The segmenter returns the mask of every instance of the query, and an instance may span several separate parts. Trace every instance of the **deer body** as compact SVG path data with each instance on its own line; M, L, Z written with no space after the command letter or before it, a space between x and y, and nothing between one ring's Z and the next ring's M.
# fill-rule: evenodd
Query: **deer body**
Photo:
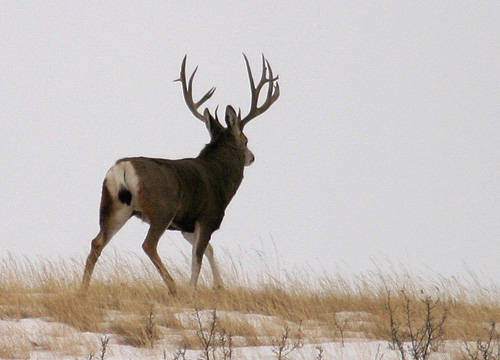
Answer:
M178 230L189 233L194 232L196 220L202 222L213 231L218 229L222 221L225 209L236 192L243 178L243 162L236 167L228 167L224 162L215 163L197 158L176 160L159 159L139 157L119 160L117 166L124 162L135 170L132 176L138 176L138 186L121 189L122 194L128 190L130 194L130 204L133 215L148 223L162 219L172 220L169 229ZM121 195L126 199L121 200L125 205L129 195ZM228 169L234 170L229 173Z
M247 121L261 113L263 107L276 100L279 95L279 89L270 71L270 79L265 78L266 68L263 61L263 78L259 90L265 82L270 82L269 88L275 89L274 98L269 97L265 104L259 108L254 107L243 121L231 106L227 106L225 120L228 127L223 127L219 122L217 116L213 117L207 108L202 116L196 109L213 94L213 88L196 104L192 99L192 83L194 72L187 84L185 77L185 58L181 70L181 79L185 100L193 114L204 122L211 136L211 142L205 146L197 157L174 160L140 157L121 158L107 173L103 183L100 210L100 231L92 241L91 251L87 259L82 285L83 290L87 289L95 264L103 249L117 231L134 215L151 225L142 246L165 282L171 294L176 294L175 283L157 254L157 243L166 229L181 231L184 236L192 245L191 287L196 287L203 256L207 257L211 266L215 287L220 287L222 283L209 241L213 232L220 227L226 208L236 192L243 179L243 169L254 161L254 156L247 147L247 140L242 131ZM253 100L255 89L248 62L245 57L251 82Z

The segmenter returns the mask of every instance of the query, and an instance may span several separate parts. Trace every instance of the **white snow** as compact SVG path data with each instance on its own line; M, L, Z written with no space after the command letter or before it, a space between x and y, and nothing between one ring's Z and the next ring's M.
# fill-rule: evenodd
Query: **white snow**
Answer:
M153 349L137 348L127 345L121 344L118 336L112 334L84 333L78 331L70 326L42 319L23 319L19 320L0 320L0 348L8 346L20 347L18 358L24 358L44 360L60 360L89 359L90 354L95 359L100 359L102 347L102 339L109 338L104 358L108 360L143 359L173 359L174 353L180 348L176 344L175 335L164 336L156 342ZM319 349L323 350L322 359L348 360L393 360L400 359L397 351L390 349L388 342L384 341L370 341L366 339L348 338L343 347L339 340L317 343L307 343L288 355L287 359L319 359ZM233 359L256 360L265 360L278 359L271 346L256 346L252 347L233 347ZM432 354L431 359L451 360L453 351L457 351L459 343L449 342L444 345L445 352ZM185 359L199 359L201 354L200 350L186 350ZM255 320L254 324L258 325L261 321L268 321L267 317L259 315L247 315ZM187 311L177 316L187 322L194 313ZM200 312L203 321L207 321L210 315L209 311ZM237 314L220 312L217 316L228 316ZM23 353L23 347L28 350Z

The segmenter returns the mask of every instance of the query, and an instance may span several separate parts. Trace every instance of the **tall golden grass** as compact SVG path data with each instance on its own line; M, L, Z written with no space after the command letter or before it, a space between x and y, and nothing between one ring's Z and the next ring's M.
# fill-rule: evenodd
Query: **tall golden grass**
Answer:
M280 332L284 325L301 326L305 341L338 341L342 329L342 336L390 340L390 331L386 300L390 297L395 318L404 319L404 300L410 298L414 305L412 316L417 323L424 320L424 309L421 299L428 296L439 300L437 311L447 311L447 319L444 325L444 338L452 340L474 340L481 336L485 323L500 322L500 291L494 283L485 283L471 274L470 281L461 281L454 278L437 277L432 280L423 280L405 271L386 273L380 270L350 278L337 274L311 274L305 271L278 275L267 272L249 275L232 259L223 259L222 263L231 264L223 274L225 288L215 291L210 288L206 272L196 293L192 293L188 285L187 266L185 272L177 266L171 271L178 282L178 296L171 297L153 266L132 256L126 257L116 255L101 257L87 294L80 293L79 288L83 267L83 260L33 260L6 256L0 260L0 319L42 318L68 325L80 331L111 333L119 337L123 343L140 347L152 346L158 339L170 334L180 334L180 345L195 346L194 336L197 325L193 318L183 319L188 312L217 309L219 326L237 338L235 345L269 344ZM22 350L29 346L23 340Z

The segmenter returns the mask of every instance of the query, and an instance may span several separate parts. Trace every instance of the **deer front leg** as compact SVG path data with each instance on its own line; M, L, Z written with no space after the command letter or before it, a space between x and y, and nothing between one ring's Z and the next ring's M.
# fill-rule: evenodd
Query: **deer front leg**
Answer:
M218 269L217 263L214 256L214 252L212 247L209 243L205 250L204 254L207 258L209 262L212 271L213 279L213 289L219 289L223 287L223 283ZM182 232L185 239L194 247L195 241L198 236L196 229L200 229L198 225L196 225L195 232L190 233L186 232Z
M193 290L195 290L197 285L203 257L207 248L212 232L206 229L202 224L196 223L194 235L194 239L192 249L192 257L191 276L190 285ZM220 277L216 269L216 275L214 275L214 281L217 281L215 276ZM213 261L213 249L210 253L212 256Z
M205 251L205 255L209 261L209 263L211 267L213 278L213 288L215 289L219 289L223 288L223 282L219 272L217 264L214 256L214 252L212 246L208 244Z

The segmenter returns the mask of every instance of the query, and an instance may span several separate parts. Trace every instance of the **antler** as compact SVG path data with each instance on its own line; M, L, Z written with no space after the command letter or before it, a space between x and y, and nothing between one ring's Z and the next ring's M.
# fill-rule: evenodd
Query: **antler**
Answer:
M198 108L204 103L212 96L216 89L217 88L213 87L198 101L194 102L193 98L192 89L192 85L193 79L198 68L197 66L190 77L188 82L186 82L186 78L185 69L187 55L185 55L181 67L180 78L174 81L180 81L182 85L183 93L185 101L189 109L193 115L204 122L207 120L205 116L198 111Z
M249 113L241 121L241 129L251 120L266 111L278 98L280 94L279 89L279 84L276 82L279 77L273 77L272 68L267 60L262 54L262 73L261 78L257 86L255 86L254 81L248 60L245 54L243 54L248 73L251 91L251 105ZM260 92L266 83L268 83L268 89L265 102L259 107L258 103Z

